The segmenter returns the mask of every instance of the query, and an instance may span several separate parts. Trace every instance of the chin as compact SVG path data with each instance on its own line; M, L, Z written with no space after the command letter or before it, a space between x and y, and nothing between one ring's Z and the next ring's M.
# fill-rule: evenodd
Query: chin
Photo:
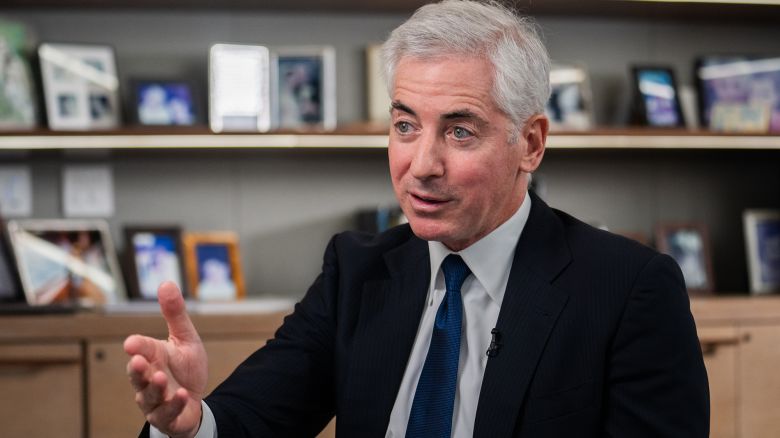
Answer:
M411 228L415 235L421 239L428 241L441 241L448 240L450 233L448 233L445 226L437 221L426 219L408 217Z

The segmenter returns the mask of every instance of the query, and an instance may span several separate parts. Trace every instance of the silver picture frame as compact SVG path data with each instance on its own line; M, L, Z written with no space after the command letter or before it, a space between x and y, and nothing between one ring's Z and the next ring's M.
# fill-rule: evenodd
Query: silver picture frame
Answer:
M272 100L274 127L278 129L320 129L328 131L336 128L337 122L336 95L336 70L335 49L330 46L292 46L274 48L271 59L273 84Z
M211 130L216 133L225 132L268 132L271 128L271 95L270 51L267 47L258 45L224 44L220 43L212 46L209 53L209 122Z

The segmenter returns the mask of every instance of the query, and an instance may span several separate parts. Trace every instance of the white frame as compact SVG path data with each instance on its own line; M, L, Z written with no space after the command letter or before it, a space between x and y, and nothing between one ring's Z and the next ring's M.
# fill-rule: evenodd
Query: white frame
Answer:
M119 93L119 83L113 48L105 45L62 44L42 43L38 49L48 122L49 127L54 130L77 130L114 129L120 126L121 120ZM91 98L97 95L106 99L108 110L103 117L95 118L91 112ZM72 96L73 114L62 114L60 97ZM104 70L96 69L86 61L98 61Z
M256 45L224 44L220 43L212 46L209 53L209 122L211 130L216 133L227 131L240 132L268 132L271 127L271 107L270 86L271 82L270 65L270 53L268 47ZM241 78L238 84L234 75L241 72L251 76ZM237 61L245 65L236 67ZM224 63L231 63L227 68Z
M366 88L368 120L371 122L389 126L390 120L390 111L391 101L382 70L381 52L382 44L378 43L376 44L371 44L366 47Z
M107 305L127 301L127 296L116 253L109 231L108 223L104 220L81 220L53 219L51 220L9 220L7 226L9 236L19 271L25 296L30 305L48 304L48 302L39 300L33 288L30 270L26 263L23 255L24 245L30 242L30 232L62 231L67 232L87 231L99 233L104 252L105 260L109 270L107 277L103 271L89 273L89 268L74 263L70 268L82 270L88 275L92 275L96 282L113 282L113 290L105 295ZM96 304L88 301L79 304L90 305Z
M751 293L762 294L780 291L780 283L771 283L762 280L762 269L759 250L760 250L757 231L757 227L760 223L769 222L773 222L776 226L780 227L780 210L756 209L743 211L743 220L748 266L748 271Z
M583 107L581 110L563 114L570 117L575 116L575 118L568 121L556 122L549 111L549 105L554 96L552 93L550 99L545 105L545 113L548 117L551 129L562 131L582 131L594 128L594 118L593 99L589 76L586 67L579 65L554 65L550 72L550 79L551 91L558 87L574 85L578 92L578 98Z
M336 95L336 82L335 49L330 46L292 46L274 48L271 61L273 88L272 97L273 117L274 127L278 129L319 128L326 130L332 130L336 128L337 122ZM316 57L321 58L322 67L320 88L321 94L322 123L288 125L281 121L280 112L281 108L280 101L280 90L279 61L286 57Z

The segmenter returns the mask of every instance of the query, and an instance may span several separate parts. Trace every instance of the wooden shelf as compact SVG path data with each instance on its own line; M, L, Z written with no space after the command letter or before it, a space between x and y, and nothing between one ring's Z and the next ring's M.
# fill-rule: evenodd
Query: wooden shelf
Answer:
M35 150L144 149L363 149L385 149L388 142L387 135L376 129L356 129L352 128L329 133L216 134L212 134L201 130L166 131L130 130L111 132L77 132L57 133L51 132L11 133L0 136L0 150L31 151ZM621 149L674 150L780 150L780 136L764 135L733 135L704 132L633 129L629 130L601 130L589 132L560 132L549 135L547 146L551 149L575 150L582 149L606 150Z

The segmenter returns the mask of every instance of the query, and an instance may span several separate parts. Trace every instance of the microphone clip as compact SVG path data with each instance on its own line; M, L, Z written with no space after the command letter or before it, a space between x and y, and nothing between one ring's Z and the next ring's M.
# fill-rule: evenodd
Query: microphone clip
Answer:
M487 356L492 358L497 356L502 345L501 340L501 334L497 328L493 328L491 331L491 341L486 353Z

